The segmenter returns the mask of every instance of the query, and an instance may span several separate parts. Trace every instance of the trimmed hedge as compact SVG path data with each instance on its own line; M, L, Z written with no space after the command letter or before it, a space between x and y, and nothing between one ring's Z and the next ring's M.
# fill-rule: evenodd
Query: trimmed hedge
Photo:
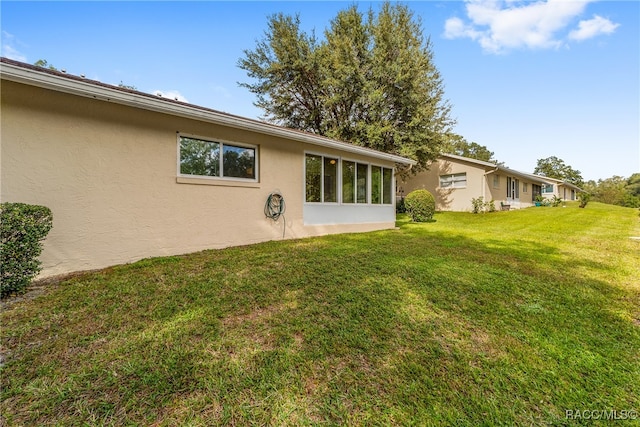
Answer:
M24 291L41 269L41 264L38 258L42 251L41 241L45 238L52 227L52 214L49 208L42 206L31 205L20 203L1 203L0 208L0 260L1 270L0 297L4 298L14 293L19 293Z
M408 194L405 199L405 208L412 221L417 222L426 222L431 221L435 212L435 198L429 191L421 189L422 190L415 190Z

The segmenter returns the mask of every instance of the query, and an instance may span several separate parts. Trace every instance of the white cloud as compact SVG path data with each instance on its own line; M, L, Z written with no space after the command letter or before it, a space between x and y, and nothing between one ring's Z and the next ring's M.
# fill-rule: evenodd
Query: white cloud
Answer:
M513 0L466 0L466 11L468 22L456 17L449 18L445 23L444 37L449 38L469 38L479 43L486 52L495 53L503 53L513 49L525 48L536 49L557 48L566 43L560 33L564 30L584 11L588 3L594 0L542 0L533 2ZM580 22L580 29L571 33L570 39L578 40L615 30L618 25L596 16L593 20Z
M175 90L164 91L160 90L156 90L152 91L154 95L162 97L187 103L189 102L184 96L177 91Z
M14 60L23 62L27 62L27 58L24 54L17 50L14 46L16 43L16 39L14 35L7 32L2 30L2 32L1 56Z
M579 22L578 29L570 32L568 37L573 40L580 41L595 37L602 34L612 34L620 24L611 22L609 19L603 18L595 14L592 20L584 20Z

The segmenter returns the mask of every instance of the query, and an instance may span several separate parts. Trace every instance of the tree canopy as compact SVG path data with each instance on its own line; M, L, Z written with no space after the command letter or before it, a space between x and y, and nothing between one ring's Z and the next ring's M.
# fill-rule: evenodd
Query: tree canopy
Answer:
M43 59L40 59L35 62L34 63L33 65L44 68L47 68L54 71L57 71L57 69L53 64L49 64L47 60Z
M568 165L561 159L560 159L555 156L552 156L547 158L538 160L534 173L545 176L562 180L573 184L579 186L583 185L583 179L580 171L574 169Z
M636 173L627 178L619 176L615 176L605 179L599 179L597 182L590 179L583 188L594 196L594 201L628 207L636 208L640 207L640 173Z
M450 106L445 98L442 79L434 63L430 39L423 36L421 23L405 5L383 3L377 15L371 8L367 14L361 13L355 5L339 12L324 32L324 39L319 40L313 32L309 34L300 29L300 18L277 13L269 18L264 37L253 50L245 50L238 64L254 82L240 84L256 95L255 105L263 110L265 121L314 133L390 153L412 158L418 162L417 170L423 168L440 153L454 122L449 116Z
M469 142L461 136L456 134L450 134L444 146L444 152L478 160L497 163L497 160L493 158L494 152L490 151L487 147L474 142Z

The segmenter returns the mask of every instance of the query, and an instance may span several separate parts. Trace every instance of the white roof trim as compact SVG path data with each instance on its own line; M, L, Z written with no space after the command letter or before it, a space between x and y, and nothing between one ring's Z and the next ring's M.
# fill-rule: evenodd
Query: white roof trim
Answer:
M492 168L494 169L499 166L498 164L479 160L477 159L469 158L462 156L451 154L444 153L439 157L447 157L452 159L457 160L473 163Z
M414 160L343 142L305 132L290 129L239 116L229 114L189 104L174 101L135 91L121 90L114 86L103 84L90 80L83 80L76 76L63 76L57 73L38 70L27 64L23 64L3 58L0 64L0 74L2 79L56 91L156 112L197 120L283 138L295 141L338 150L408 165L417 164Z
M549 178L542 176L518 171L502 166L498 164L451 154L442 154L440 158L448 158L475 164L492 169L487 173L492 173L498 171L515 176L527 179L534 182L545 184L550 184Z

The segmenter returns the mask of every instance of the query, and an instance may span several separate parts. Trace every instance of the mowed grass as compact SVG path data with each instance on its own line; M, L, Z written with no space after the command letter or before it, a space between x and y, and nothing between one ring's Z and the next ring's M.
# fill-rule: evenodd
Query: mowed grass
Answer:
M151 259L77 277L56 285L36 299L14 303L2 312L2 350L6 358L1 374L3 416L7 425L503 425L569 425L565 411L640 411L640 242L629 238L640 235L638 211L593 203L581 210L575 205L475 215L468 213L438 213L433 223L415 224L400 215L397 230L275 242L175 257ZM633 424L629 418L615 425Z

